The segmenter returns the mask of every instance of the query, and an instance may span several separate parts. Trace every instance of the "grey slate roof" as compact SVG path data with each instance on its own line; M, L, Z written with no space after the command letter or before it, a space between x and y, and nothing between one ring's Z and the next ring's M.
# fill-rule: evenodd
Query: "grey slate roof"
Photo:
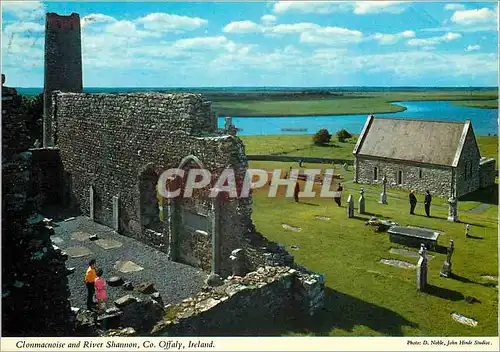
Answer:
M369 117L354 149L354 154L409 161L449 166L456 166L456 157L460 155L466 134L470 127L470 122L455 122L393 118L383 118Z

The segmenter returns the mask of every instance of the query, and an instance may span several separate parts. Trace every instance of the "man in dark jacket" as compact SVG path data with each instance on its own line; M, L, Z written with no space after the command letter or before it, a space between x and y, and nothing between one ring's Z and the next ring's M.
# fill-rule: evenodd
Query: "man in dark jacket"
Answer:
M342 185L339 183L337 190L337 192L338 192L336 197L334 197L334 200L338 206L339 207L341 207L341 197L343 189Z
M432 198L429 190L426 190L426 193L424 203L425 210L427 217L430 217L430 209Z
M416 206L417 202L417 199L414 193L416 191L412 190L409 195L410 209L410 214L414 215L414 210Z

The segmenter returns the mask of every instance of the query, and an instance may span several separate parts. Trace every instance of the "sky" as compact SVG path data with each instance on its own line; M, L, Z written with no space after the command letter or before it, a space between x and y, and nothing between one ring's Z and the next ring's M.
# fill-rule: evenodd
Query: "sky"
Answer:
M43 87L44 34L45 12L55 12L63 16L78 12L82 20L83 87L232 87L271 86L294 87L383 86L498 86L498 6L496 2L425 2L396 1L254 2L49 2L28 1L16 2L3 0L2 5L2 72L6 74L8 87Z

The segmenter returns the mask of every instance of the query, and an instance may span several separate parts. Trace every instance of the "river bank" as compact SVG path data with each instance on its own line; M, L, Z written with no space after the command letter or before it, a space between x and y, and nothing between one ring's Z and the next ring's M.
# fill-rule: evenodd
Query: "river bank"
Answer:
M448 91L420 91L416 92L410 91L403 92L395 91L371 92L337 92L333 93L327 92L322 96L317 94L313 96L293 95L287 92L264 95L260 93L233 93L214 96L206 95L212 102L212 106L219 116L258 117L311 116L323 116L328 115L332 116L347 115L395 113L405 111L405 107L397 103L408 101L436 101L461 102L459 106L474 107L487 107L495 108L494 103L498 97L498 92L494 90L482 91L466 90Z

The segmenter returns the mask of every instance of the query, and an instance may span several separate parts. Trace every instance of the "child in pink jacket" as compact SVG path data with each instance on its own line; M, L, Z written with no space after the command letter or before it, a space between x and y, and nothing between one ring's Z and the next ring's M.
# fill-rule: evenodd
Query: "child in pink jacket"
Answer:
M106 308L110 308L109 300L108 300L106 288L107 284L106 285L106 281L103 277L102 279L103 272L102 268L97 271L97 277L96 277L94 285L95 285L95 290L96 298L98 302L98 310L101 311L101 306L104 301L106 304Z

